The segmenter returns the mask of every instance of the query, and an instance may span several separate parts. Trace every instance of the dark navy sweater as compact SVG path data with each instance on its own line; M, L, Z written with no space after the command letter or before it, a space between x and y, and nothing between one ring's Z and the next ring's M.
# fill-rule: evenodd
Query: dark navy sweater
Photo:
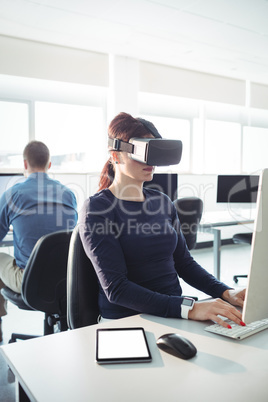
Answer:
M79 224L79 230L84 248L94 267L99 280L99 305L101 317L114 319L141 313L145 313L165 317L181 317L182 290L179 281L179 277L189 284L213 297L219 297L229 287L220 282L200 266L191 256L179 227L180 225L174 205L166 195L155 190L144 189L145 202L124 201L116 198L108 188L91 197L85 202Z

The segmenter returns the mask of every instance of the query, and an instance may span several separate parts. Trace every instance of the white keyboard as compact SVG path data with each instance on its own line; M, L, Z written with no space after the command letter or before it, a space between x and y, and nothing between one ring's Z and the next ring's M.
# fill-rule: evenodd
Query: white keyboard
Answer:
M268 328L268 318L262 320L256 321L246 325L247 326L241 326L229 320L225 321L230 325L231 325L232 329L226 328L218 324L214 324L204 328L206 331L225 336L235 339L243 339L256 333Z

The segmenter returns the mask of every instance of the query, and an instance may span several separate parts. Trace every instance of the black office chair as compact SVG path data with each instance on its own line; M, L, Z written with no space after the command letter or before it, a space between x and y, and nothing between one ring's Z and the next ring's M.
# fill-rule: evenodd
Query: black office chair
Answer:
M175 205L181 225L181 229L186 241L189 250L194 249L196 245L198 227L202 216L203 210L203 202L200 198L196 197L186 197L178 199L172 202Z
M3 288L1 292L4 298L16 305L18 308L26 310L37 310L45 313L43 334L46 335L53 333L56 325L58 330L63 331L68 329L66 316L67 304L66 286L67 268L69 245L72 231L59 231L41 237L37 242L30 256L23 275L22 288L22 293L18 294L7 287ZM36 337L35 335L29 335L13 333L9 342L16 342L17 339L28 339Z
M232 239L235 244L243 244L243 243L251 245L253 233L249 232L251 233L239 233L234 235ZM248 275L234 275L233 278L234 282L237 283L238 283L238 278L247 278Z
M73 329L95 324L98 322L99 313L98 300L99 287L96 273L90 260L85 253L80 237L77 225L73 232L70 243L67 273L67 320L69 328Z

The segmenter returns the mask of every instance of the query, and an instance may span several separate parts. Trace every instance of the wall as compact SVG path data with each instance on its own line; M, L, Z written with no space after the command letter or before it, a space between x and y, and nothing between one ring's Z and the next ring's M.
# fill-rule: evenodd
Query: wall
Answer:
M210 101L214 101L238 105L245 105L246 99L246 85L245 81L193 71L141 61L140 63L141 91L157 93L188 98L199 99Z
M3 36L0 35L0 51L1 57L0 70L0 74L43 79L47 80L69 82L92 85L104 86L108 86L109 68L109 62L108 55L99 53L86 51L31 41Z
M113 115L119 111L125 110L136 115L138 108L138 92L141 91L217 102L268 109L268 86L220 76L163 65L151 63L141 60L137 60L123 56L105 54L75 49L0 35L0 51L1 57L0 74L27 77L108 87L110 91L108 115Z

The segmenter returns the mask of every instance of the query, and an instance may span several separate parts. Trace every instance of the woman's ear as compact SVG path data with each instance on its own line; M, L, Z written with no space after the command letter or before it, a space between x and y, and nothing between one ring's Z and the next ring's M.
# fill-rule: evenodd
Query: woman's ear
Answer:
M111 156L113 163L118 164L120 163L120 161L118 153L116 151L112 151L111 154Z

